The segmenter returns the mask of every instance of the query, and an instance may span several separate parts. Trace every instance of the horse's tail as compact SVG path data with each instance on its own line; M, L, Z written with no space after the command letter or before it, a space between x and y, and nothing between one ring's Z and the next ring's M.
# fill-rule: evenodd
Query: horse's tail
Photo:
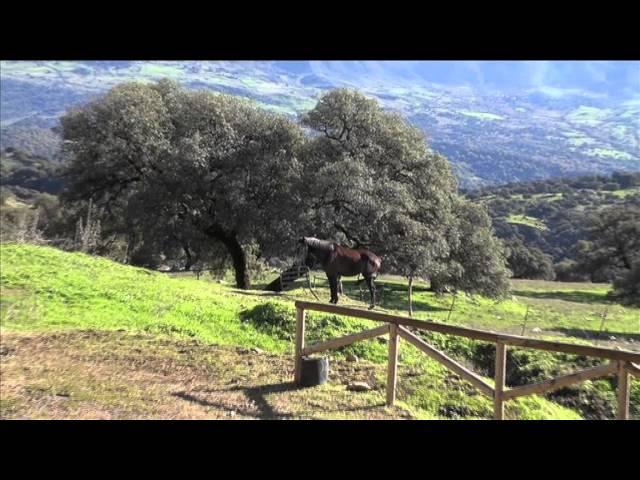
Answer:
M371 273L376 273L380 270L381 264L381 258L376 255L372 254L373 255L368 255L368 260L370 263L374 268L374 272Z
M372 260L378 272L381 267L381 258L376 256L372 258Z

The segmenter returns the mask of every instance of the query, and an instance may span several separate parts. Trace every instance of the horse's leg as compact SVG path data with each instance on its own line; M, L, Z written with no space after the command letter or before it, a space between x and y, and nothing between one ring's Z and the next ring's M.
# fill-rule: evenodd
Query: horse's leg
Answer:
M331 276L327 275L329 282L331 294L330 304L331 303L337 304L338 299L337 288L337 277L335 276Z
M341 276L338 276L337 279L337 293L341 295L344 295L343 290L343 286L341 278Z
M365 279L370 292L371 298L370 309L373 309L375 305L375 288L373 278L372 276L366 276Z

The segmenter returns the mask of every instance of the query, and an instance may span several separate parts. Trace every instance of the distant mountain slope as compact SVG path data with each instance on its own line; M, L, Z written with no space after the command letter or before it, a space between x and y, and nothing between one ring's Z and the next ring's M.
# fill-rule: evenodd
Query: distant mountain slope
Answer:
M472 201L485 204L492 219L497 236L504 239L518 238L530 247L536 247L552 257L555 263L568 259L576 260L576 242L588 239L586 231L586 219L588 215L597 214L606 208L617 207L624 209L640 206L640 172L638 173L616 173L610 177L596 176L517 183L496 187L491 187L467 193Z
M133 80L151 81L166 77L174 79L192 88L204 88L252 98L265 108L292 116L311 108L325 89L343 86L357 88L379 99L387 108L398 112L423 129L432 147L446 155L452 161L463 188L561 176L610 173L616 170L640 171L640 62L257 62L112 62L3 62L1 66L0 91L2 138L0 147L17 146L16 139L28 137L54 125L58 116L71 106L84 102L122 81Z

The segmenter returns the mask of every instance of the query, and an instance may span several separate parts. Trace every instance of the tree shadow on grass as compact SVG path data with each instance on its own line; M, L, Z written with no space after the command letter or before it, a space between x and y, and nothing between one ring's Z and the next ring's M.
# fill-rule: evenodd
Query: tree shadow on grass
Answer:
M293 414L280 412L274 409L272 405L266 400L265 396L274 393L280 393L298 390L305 388L296 385L292 382L284 382L282 383L270 384L253 387L244 387L238 386L229 388L228 391L242 391L248 400L252 401L256 408L246 408L231 406L221 403L200 398L188 392L183 391L172 393L172 395L182 399L203 406L223 410L244 416L265 419L291 419L295 418ZM367 411L385 409L386 405L384 401L368 405L344 407L329 409L320 408L317 413L324 414L334 414L351 411Z
M282 297L287 296L281 292L276 292L266 291L265 290L263 294L262 291L245 290L239 289L232 289L233 293L250 296L263 297Z
M601 293L589 292L571 290L537 291L517 290L512 292L514 295L524 297L539 299L552 299L580 303L610 303L609 299Z
M408 311L408 287L404 284L381 282L376 282L376 305L382 309L389 310ZM358 300L367 304L370 300L369 290L364 282L358 284L357 279L348 279L342 278L343 294L339 303L344 306L345 297L349 299ZM287 290L280 292L276 292L249 290L233 289L233 292L242 295L269 298L278 298L294 300L299 297L289 294ZM413 298L413 308L415 312L446 312L450 308L435 306L425 301ZM328 281L312 288L322 303L329 303L329 296ZM427 287L418 285L413 288L414 293L430 291ZM308 292L306 282L296 284L296 288L302 287Z
M377 304L384 309L393 310L408 310L408 287L402 284L382 282L375 283L376 289ZM359 286L355 280L351 281L347 281L343 280L343 289L345 294L352 298L356 298L367 303L370 299L370 295L368 289L364 283ZM441 307L432 305L425 301L413 298L413 311L436 312L448 311L448 308ZM420 286L414 286L413 292L426 292L430 290L426 287Z
M197 397L187 392L176 392L171 394L184 400L196 403L202 406L225 410L238 413L245 416L262 418L263 419L284 419L294 417L289 413L282 413L275 410L266 399L265 396L272 393L279 393L296 390L300 388L292 382L282 382L284 383L271 384L252 387L233 387L228 390L242 390L249 401L252 401L257 410L238 408L219 403L214 402Z

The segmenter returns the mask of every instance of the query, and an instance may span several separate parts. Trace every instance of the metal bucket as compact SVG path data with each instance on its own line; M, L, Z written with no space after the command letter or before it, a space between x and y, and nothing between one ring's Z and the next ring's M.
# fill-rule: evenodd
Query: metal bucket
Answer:
M314 386L324 384L328 380L329 363L327 357L314 358L302 357L302 363L300 385L306 387Z

